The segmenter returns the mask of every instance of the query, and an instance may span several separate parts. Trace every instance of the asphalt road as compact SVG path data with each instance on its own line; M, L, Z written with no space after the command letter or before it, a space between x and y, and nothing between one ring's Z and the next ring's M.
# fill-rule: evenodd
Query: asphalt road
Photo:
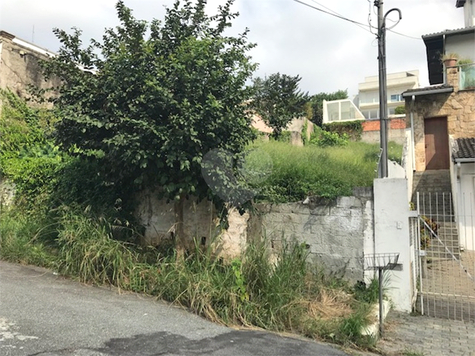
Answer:
M111 356L192 355L235 356L282 355L317 355L334 356L349 355L333 346L295 338L289 338L261 331L235 330L209 322L180 308L147 297L129 293L120 294L113 290L84 285L53 274L51 271L31 266L23 266L0 261L0 355L5 356Z

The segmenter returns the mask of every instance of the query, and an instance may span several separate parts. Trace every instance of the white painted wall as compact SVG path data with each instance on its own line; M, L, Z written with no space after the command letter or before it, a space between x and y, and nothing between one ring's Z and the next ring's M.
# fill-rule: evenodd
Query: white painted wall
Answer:
M467 0L464 5L464 19L465 27L468 27L475 26L475 1L473 0Z
M388 177L393 178L402 178L402 179L406 178L406 173L403 167L396 162L388 160Z
M475 250L475 163L471 162L469 163L461 163L459 166L454 164L454 168L456 179L457 198L455 204L457 205L456 212L460 241L460 245L467 250Z
M278 249L283 241L296 240L308 245L311 260L324 267L327 273L338 277L342 277L352 282L364 280L363 261L365 245L373 239L373 210L371 189L360 189L355 196L345 197L340 197L335 200L327 201L318 201L309 198L303 203L271 204L260 204L256 207L259 211L258 216L262 229L262 233L271 245Z
M407 186L407 180L400 178L383 178L374 180L374 222L375 234L374 238L373 249L365 251L365 255L373 253L399 253L398 268L387 272L390 284L387 293L391 299L396 310L408 312L412 311L411 255L409 225L409 218L412 214L409 209ZM368 278L372 277L372 273L368 271L366 275Z
M411 133L412 128L406 128L405 131L405 141L403 149L402 165L405 171L405 178L407 179L408 195L408 201L411 201L412 196L413 178L414 168L415 166L414 161L412 140ZM396 178L391 176L390 176L390 178Z
M228 230L224 232L219 230L211 202L204 201L200 203L190 200L185 206L185 232L192 237L214 237L221 233L221 238L214 242L218 254L228 258L239 256L247 241L249 232L252 227L257 237L266 236L272 247L279 248L284 240L296 239L307 244L310 250L310 257L313 261L325 266L328 273L344 278L352 282L364 279L368 282L374 275L373 271L365 270L365 258L374 253L400 253L398 270L389 272L390 284L387 292L397 310L410 312L412 308L411 257L409 226L409 210L407 184L406 178L375 179L373 192L368 188L355 189L354 196L337 198L329 201L316 198L308 199L304 202L281 204L260 204L256 208L260 212L251 216L231 210ZM158 200L153 192L144 192L139 198L141 203L137 213L139 218L146 227L146 235L148 242L166 237L173 228L173 204ZM404 170L400 167L394 166L398 176L404 176Z
M457 53L460 58L467 58L475 60L475 33L470 33L466 34L459 35L461 34L446 37L445 53Z

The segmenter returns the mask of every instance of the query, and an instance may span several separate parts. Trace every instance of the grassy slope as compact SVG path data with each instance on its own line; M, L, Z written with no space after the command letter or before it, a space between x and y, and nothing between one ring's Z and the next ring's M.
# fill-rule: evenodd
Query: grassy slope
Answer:
M291 146L287 143L271 141L266 143L256 143L254 148L262 151L263 155L268 154L273 164L272 172L268 178L255 187L260 192L257 199L275 202L295 201L303 199L308 195L315 195L323 197L332 198L339 196L351 195L353 187L372 186L373 180L376 176L379 146L358 142L351 142L346 146L325 148L312 145L303 147ZM389 158L400 162L402 147L391 142L389 146Z

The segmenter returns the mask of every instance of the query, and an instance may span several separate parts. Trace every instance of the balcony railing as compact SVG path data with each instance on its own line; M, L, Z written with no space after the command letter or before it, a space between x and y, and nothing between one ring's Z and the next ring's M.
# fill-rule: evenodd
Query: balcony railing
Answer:
M466 64L460 65L460 69L459 74L460 72L459 85L459 90L470 89L475 89L475 64L473 63L469 63L471 64Z

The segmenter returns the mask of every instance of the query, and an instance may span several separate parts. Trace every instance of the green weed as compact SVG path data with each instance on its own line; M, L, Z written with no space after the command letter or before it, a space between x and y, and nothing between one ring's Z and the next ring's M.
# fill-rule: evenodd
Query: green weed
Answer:
M116 240L112 236L110 224L104 219L92 218L84 212L64 207L57 212L58 219L50 226L48 234L56 233L55 246L47 246L42 241L40 224L27 220L27 214L11 216L4 212L0 224L0 237L1 258L13 261L55 267L61 273L87 283L113 285L121 289L148 294L183 306L195 313L225 325L239 325L260 327L268 330L294 332L313 338L348 344L368 345L367 341L358 334L366 320L368 303L353 297L346 286L339 281L329 280L320 269L307 263L308 251L304 245L290 241L286 243L270 258L270 250L266 241L251 241L240 257L228 262L214 256L210 249L203 249L197 245L195 251L185 258L178 259L173 255L160 255L157 250L140 248L130 243ZM45 241L52 240L50 235Z
M48 232L42 221L39 221L33 217L18 213L14 211L3 211L0 220L0 258L8 261L25 264L30 264L47 267L54 267L56 263L57 259L54 246L52 246L43 241L45 236Z

